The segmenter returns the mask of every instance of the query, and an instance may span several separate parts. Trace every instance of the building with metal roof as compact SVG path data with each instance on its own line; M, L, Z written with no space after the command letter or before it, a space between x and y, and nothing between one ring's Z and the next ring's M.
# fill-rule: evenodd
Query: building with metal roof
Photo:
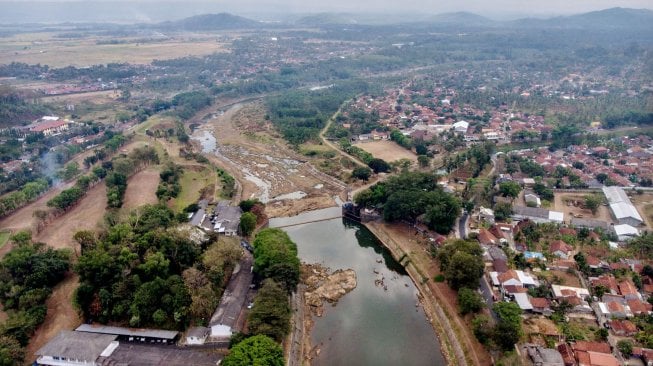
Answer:
M121 340L136 342L161 343L174 343L180 332L167 330L151 329L141 329L110 326L99 324L83 324L74 330L78 332L113 335L116 336Z
M632 203L625 192L621 187L613 187L604 187L603 191L607 199L613 215L619 224L627 224L633 226L640 226L644 221L634 205Z
M109 357L118 346L117 335L86 333L71 331L61 331L50 341L35 353L38 357L36 361L39 365L60 366L95 365L97 359L101 356Z
M513 212L512 219L520 221L526 219L528 219L536 223L546 223L550 222L559 223L564 223L564 213L557 211L552 211L540 208L533 207L517 206L513 206Z

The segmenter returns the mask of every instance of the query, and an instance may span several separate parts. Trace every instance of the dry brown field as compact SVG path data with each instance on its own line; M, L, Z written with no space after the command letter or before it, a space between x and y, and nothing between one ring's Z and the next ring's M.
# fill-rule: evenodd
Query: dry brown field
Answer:
M160 181L159 170L155 167L150 167L141 171L130 177L125 194L123 206L122 207L123 211L128 212L133 209L146 204L155 204L159 201L156 195L156 190Z
M572 217L578 217L586 219L593 219L605 221L609 223L613 221L608 206L601 205L598 210L597 214L593 215L591 211L582 207L584 200L585 193L555 193L555 201L551 209L557 211L563 212L565 215L565 221L569 222ZM573 205L572 201L578 202L577 206ZM568 204L564 202L570 202Z
M389 162L396 161L402 159L407 159L413 162L417 162L417 155L411 151L404 148L391 141L376 141L372 142L358 143L354 145L372 154L375 158L379 158Z
M13 62L22 62L30 64L46 64L52 67L76 66L81 67L99 64L120 63L147 64L156 59L171 59L189 56L199 56L225 51L225 44L217 41L214 37L191 38L187 37L180 37L138 44L137 39L111 37L107 38L92 37L77 39L57 38L55 33L29 33L0 38L0 64L7 64ZM100 40L112 40L117 39L126 42L119 44L96 44Z

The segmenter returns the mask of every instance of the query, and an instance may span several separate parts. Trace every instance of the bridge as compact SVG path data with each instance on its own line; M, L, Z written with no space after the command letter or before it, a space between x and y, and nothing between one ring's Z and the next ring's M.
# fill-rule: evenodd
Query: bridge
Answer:
M277 226L278 225L270 225L270 227L279 228L284 228L302 225L307 224L314 223L336 219L344 217L342 215L338 215L338 216L329 217L316 219L312 220L302 220L298 222L294 222Z

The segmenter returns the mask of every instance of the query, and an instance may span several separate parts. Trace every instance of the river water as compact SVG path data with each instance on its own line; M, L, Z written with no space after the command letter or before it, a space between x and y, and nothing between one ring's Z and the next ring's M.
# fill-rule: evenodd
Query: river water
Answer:
M318 346L321 351L318 357L313 361L313 365L445 365L438 340L418 301L416 288L407 274L375 237L364 226L340 218L331 220L283 228L297 245L301 260L308 263L320 263L332 270L350 268L355 270L358 283L356 289L341 298L334 308L326 304L324 316L316 319L312 334L312 344ZM282 226L301 221L303 215L290 218L272 219L269 226ZM306 213L311 221L322 215L328 219L331 208L319 213Z

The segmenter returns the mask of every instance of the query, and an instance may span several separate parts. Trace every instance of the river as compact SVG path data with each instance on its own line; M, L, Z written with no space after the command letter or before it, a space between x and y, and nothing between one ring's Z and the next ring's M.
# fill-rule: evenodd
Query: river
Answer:
M340 218L283 228L297 245L301 260L308 263L319 263L333 270L350 268L356 271L358 284L355 290L341 298L335 307L326 305L324 316L316 319L311 337L312 343L320 348L321 352L312 365L445 365L438 340L418 301L418 291L407 274L375 237L364 226ZM306 221L315 220L316 212L288 218L271 219L270 226L283 226L301 221L302 216L308 215Z

